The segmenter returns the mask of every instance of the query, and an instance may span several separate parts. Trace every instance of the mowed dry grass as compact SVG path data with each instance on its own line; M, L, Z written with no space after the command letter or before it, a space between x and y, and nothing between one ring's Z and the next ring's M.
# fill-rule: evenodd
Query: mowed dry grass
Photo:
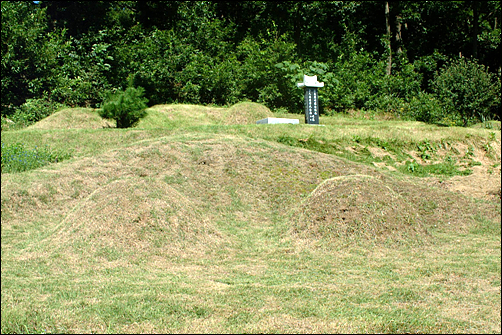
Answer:
M500 204L495 201L476 200L429 184L423 181L325 154L240 135L180 132L172 135L144 139L106 150L99 154L79 158L20 174L2 174L2 286L8 283L6 295L2 294L2 312L17 308L42 309L69 332L166 332L189 333L212 332L397 332L404 331L457 332L500 332L500 278L494 275L493 263L500 265L500 256L494 255L496 239L470 233L500 224ZM188 307L172 314L160 311L150 319L110 324L98 312L119 301L136 314L140 314L144 288L151 287L144 309L176 302ZM67 279L82 290L75 296L55 299L56 293L41 293L39 267L43 263L47 283L65 283ZM104 285L116 289L126 286L123 291L100 297L92 288ZM33 295L22 298L23 291L15 289L13 283L20 278L24 274L22 287ZM487 275L468 271L477 261L481 270L487 265ZM457 249L463 249L467 258L458 260ZM34 296L55 305L32 301ZM256 114L239 122L249 124ZM201 120L212 113L201 112ZM91 312L79 307L84 302ZM32 279L34 287L23 284Z

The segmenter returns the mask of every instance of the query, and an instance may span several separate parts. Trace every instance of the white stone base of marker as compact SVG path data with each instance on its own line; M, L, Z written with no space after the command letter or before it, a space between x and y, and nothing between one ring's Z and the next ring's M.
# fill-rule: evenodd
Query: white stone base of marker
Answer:
M256 121L257 124L299 124L299 120L297 119L279 118L275 118L269 117L264 119Z

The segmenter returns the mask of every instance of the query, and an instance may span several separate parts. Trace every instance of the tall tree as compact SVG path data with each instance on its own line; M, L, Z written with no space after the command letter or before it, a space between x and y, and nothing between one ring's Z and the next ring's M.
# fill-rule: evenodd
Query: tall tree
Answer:
M28 99L41 96L44 90L48 89L49 73L54 64L55 55L57 51L51 42L58 37L54 34L47 35L47 22L45 10L40 8L32 2L16 1L1 1L1 42L2 46L1 69L1 95L2 115L12 112L11 106L18 106Z
M389 1L385 1L385 6L384 4L385 10L386 32L386 37L388 57L387 60L386 75L389 76L391 75L392 63L392 57L391 36L391 31L390 14Z

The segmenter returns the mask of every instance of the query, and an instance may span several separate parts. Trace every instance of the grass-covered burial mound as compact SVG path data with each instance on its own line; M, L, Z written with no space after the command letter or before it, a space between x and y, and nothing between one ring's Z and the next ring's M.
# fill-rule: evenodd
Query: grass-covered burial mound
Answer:
M380 241L390 240L395 241L405 241L412 238L421 240L428 235L419 215L410 201L399 194L377 177L366 175L350 175L331 178L320 184L306 199L297 211L294 226L296 232L303 236L334 241L352 239Z
M59 245L69 246L76 250L85 251L98 256L103 254L103 249L108 251L103 255L112 258L114 254L131 253L138 255L165 255L190 253L204 251L206 246L213 246L222 240L218 232L189 199L169 185L153 178L130 177L113 181L97 189L68 214L62 223L62 229L54 235ZM82 250L83 244L87 250Z
M258 120L274 116L270 109L263 105L258 103L250 102L240 102L230 107L226 112L223 120L224 124L228 125L237 124L255 124Z

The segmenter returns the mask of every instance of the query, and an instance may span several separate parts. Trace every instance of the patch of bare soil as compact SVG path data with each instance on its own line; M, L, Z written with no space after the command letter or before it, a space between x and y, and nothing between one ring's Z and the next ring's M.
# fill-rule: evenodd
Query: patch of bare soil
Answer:
M467 167L472 170L472 174L465 176L455 176L447 180L442 180L438 178L427 178L428 184L437 186L451 191L460 193L466 196L488 200L501 201L501 145L500 141L491 141L487 147L489 150L472 147L472 161L479 165ZM465 156L469 149L467 145L455 144L456 149L460 154Z
M501 171L500 166L494 168L483 166L475 166L471 168L473 172L468 176L455 176L448 180L444 181L437 178L428 178L429 184L437 186L472 197L477 198L498 201L501 199Z
M491 141L488 145L483 148L472 146L462 143L456 143L449 149L441 149L434 153L434 159L430 160L424 160L418 151L410 151L406 152L413 160L422 165L427 165L441 162L448 156L452 156L452 151L457 160L456 165L461 169L470 169L472 173L466 176L456 176L446 179L443 177L428 177L423 180L429 185L438 187L462 194L466 196L482 199L500 201L501 197L501 148L500 141ZM383 158L388 155L392 161L396 161L396 157L380 147L366 147L373 157ZM387 162L372 162L375 167L385 170L395 171L396 169ZM346 150L354 153L358 153L352 148L347 146ZM471 161L460 159L463 157L469 157ZM395 162L398 166L406 162Z

